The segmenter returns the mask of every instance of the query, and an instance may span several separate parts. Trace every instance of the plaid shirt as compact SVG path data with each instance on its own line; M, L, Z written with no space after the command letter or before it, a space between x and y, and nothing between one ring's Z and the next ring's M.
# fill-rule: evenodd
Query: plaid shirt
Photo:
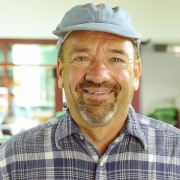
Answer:
M152 119L143 116L135 113L131 106L127 118L126 125L120 135L109 146L106 152L101 156L88 140L87 138L83 136L79 129L72 119L68 111L62 116L49 121L25 132L15 136L2 146L0 150L0 179L7 180L11 179L16 180L51 180L55 179L68 180L94 180L106 179L113 180L152 180L156 179L161 180L176 180L180 179L180 131L174 127Z

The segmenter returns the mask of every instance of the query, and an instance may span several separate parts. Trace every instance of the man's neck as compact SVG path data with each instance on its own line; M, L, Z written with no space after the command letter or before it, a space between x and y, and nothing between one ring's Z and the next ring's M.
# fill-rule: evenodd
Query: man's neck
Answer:
M119 120L118 118L118 121L114 120L110 122L104 126L100 127L89 127L91 126L86 127L82 126L80 127L81 131L88 139L93 145L101 155L103 155L107 149L110 144L119 136L120 132L125 124L126 118Z

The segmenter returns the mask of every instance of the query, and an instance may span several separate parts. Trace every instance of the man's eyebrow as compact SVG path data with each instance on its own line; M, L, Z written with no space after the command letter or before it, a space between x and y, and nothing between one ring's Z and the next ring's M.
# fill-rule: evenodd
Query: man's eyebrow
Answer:
M128 56L128 53L125 51L121 49L120 50L116 49L111 49L111 48L107 50L110 52L117 53L118 54L122 54Z
M70 55L75 54L73 53L84 52L89 52L91 50L88 48L80 48L76 47L78 48L74 48L70 51Z
M122 49L113 49L109 48L108 51L112 53L123 55L127 57L128 58L130 58L129 54L124 50Z

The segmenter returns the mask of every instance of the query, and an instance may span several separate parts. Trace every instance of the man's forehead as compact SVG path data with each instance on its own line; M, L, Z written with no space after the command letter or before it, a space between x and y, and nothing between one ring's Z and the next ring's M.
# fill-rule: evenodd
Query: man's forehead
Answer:
M116 34L109 33L105 32L95 31L81 30L77 30L79 31L73 31L68 34L68 37L65 38L68 39L69 37L82 38L82 39L85 38L102 38L106 39L119 40L130 40L131 42L131 39L126 37L116 35Z
M66 36L65 42L64 40L63 46L65 46L69 48L69 46L80 46L82 47L84 45L88 46L92 46L92 42L93 43L95 47L95 45L98 41L102 43L103 44L106 40L106 44L108 42L109 45L116 44L119 46L120 44L129 43L132 45L133 42L132 39L125 37L120 36L113 34L104 32L92 31L87 31L83 30L81 31L74 31L70 33L69 34L67 38Z
M129 53L133 55L134 53L134 49L132 43L133 43L131 39L129 38L124 37L108 33L104 32L90 31L72 31L66 39L63 45L64 49L68 55L69 56L70 56L75 53L85 52L89 53L90 51L91 53L101 49L101 50L105 50L106 52L113 53L125 54L129 57Z

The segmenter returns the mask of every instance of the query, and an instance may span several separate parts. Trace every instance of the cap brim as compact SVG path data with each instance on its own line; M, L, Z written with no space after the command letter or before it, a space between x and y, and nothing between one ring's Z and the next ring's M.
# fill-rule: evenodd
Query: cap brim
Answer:
M59 37L65 34L70 31L81 30L86 30L97 31L110 33L129 38L140 39L142 37L141 34L136 31L136 30L129 27L126 27L112 24L100 23L83 23L85 24L81 24L65 27L66 28L57 29L52 32Z

